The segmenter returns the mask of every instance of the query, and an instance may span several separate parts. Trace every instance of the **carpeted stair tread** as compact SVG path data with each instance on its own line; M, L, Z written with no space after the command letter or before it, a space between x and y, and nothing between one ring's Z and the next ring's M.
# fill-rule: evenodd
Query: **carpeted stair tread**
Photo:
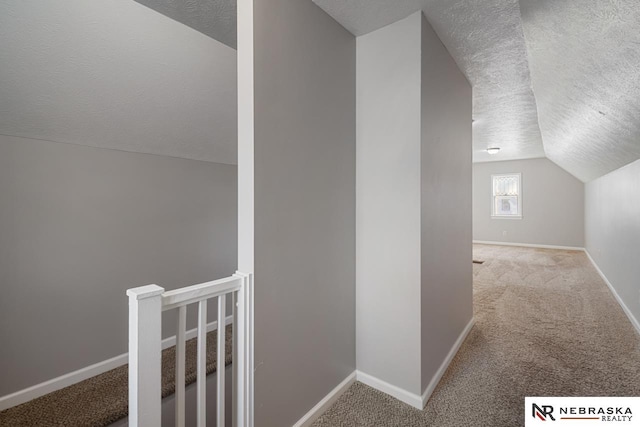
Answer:
M0 426L24 427L82 426L103 427L128 416L128 365L124 365L107 372L25 403L0 412ZM162 398L167 397L175 392L175 345L162 351ZM186 341L185 384L196 382L197 338ZM217 372L217 330L207 333L207 375ZM232 364L232 325L227 325L226 330L226 353L225 366Z

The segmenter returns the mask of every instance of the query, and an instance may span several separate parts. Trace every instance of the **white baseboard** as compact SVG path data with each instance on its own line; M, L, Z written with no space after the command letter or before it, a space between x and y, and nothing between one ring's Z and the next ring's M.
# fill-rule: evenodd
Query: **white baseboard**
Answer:
M356 376L356 380L387 394L417 409L422 410L453 359L475 323L475 319L472 318L461 333L455 342L427 387L421 396L407 391L361 371L357 371Z
M97 363L78 370L30 387L5 396L0 397L0 411L13 407L85 380L121 366L128 363L128 352ZM175 345L176 340L175 336L164 339L162 342L162 350ZM186 332L186 340L197 337L197 327ZM207 324L207 331L209 332L217 329L217 320ZM227 325L232 323L233 316L229 316L225 319Z
M69 386L123 365L127 363L128 359L128 354L123 354L64 375L2 397L0 397L0 411L16 406L47 394Z
M475 323L475 319L472 316L472 318L461 333L447 355L425 390L421 397L421 403L422 407L421 409L425 407L434 390L444 374L471 330Z
M356 371L354 371L337 386L331 391L317 404L297 422L295 423L293 427L307 427L312 424L356 381Z
M356 380L361 382L384 393L389 395L409 405L421 410L423 409L421 402L421 397L418 395L407 391L361 371L356 371Z
M568 246L548 245L535 244L521 243L501 242L495 241L485 241L473 240L473 244L482 244L491 245L508 246L525 247L538 248L551 249L566 250L581 251L585 251L585 249L581 247Z
M636 330L639 335L640 333L640 324L633 314L628 308L611 283L596 263L588 251L585 248L585 252L592 264L603 280L606 283L614 297L621 307L625 313Z

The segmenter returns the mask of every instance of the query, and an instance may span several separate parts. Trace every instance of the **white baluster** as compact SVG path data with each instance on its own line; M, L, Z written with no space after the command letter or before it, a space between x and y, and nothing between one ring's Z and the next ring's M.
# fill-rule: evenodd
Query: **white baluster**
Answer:
M206 344L207 326L207 300L199 301L198 308L198 319L197 342L197 427L206 427L206 374L207 352Z
M217 427L225 427L225 354L226 348L225 344L226 332L226 295L222 295L218 297L218 319L217 342Z
M238 427L238 419L237 415L238 409L237 395L238 385L238 369L237 371L238 364L237 362L238 358L237 343L238 339L237 328L238 323L237 320L237 315L238 291L232 293L232 360L232 427Z
M182 306L178 308L176 342L175 352L176 362L175 393L175 427L185 427L185 369L186 349L185 338L186 322L187 306Z

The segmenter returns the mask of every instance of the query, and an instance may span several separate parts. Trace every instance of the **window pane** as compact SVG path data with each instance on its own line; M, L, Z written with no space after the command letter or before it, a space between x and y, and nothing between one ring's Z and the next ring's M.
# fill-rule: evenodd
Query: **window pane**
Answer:
M496 196L494 199L494 215L503 216L515 216L519 215L518 208L518 196Z
M504 176L495 176L493 182L493 186L494 196L519 196L519 175L506 175Z
M520 173L505 174L492 175L492 185L493 197L492 216L515 217L520 218L522 214L520 204L521 202Z

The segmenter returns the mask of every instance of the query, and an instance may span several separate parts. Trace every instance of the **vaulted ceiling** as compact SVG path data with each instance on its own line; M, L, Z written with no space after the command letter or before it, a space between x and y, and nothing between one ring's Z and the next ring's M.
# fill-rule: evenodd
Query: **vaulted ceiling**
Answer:
M583 181L587 181L607 173L640 158L640 3L636 0L520 0L523 27L528 49L531 78L538 106L539 122L547 157Z
M9 0L0 3L0 49L0 134L37 138L228 163L236 162L235 0L135 0L112 0L108 2ZM474 162L547 157L582 181L589 181L640 158L640 7L637 0L312 0L356 36L363 35L422 10L474 88ZM484 150L495 145L502 150L492 157Z
M640 158L640 7L637 0L324 0L312 0L357 37L394 22L418 10L422 10L472 85L474 97L473 114L474 162L519 159L546 156L582 181L589 181ZM493 146L501 147L500 153L491 157L483 150Z

